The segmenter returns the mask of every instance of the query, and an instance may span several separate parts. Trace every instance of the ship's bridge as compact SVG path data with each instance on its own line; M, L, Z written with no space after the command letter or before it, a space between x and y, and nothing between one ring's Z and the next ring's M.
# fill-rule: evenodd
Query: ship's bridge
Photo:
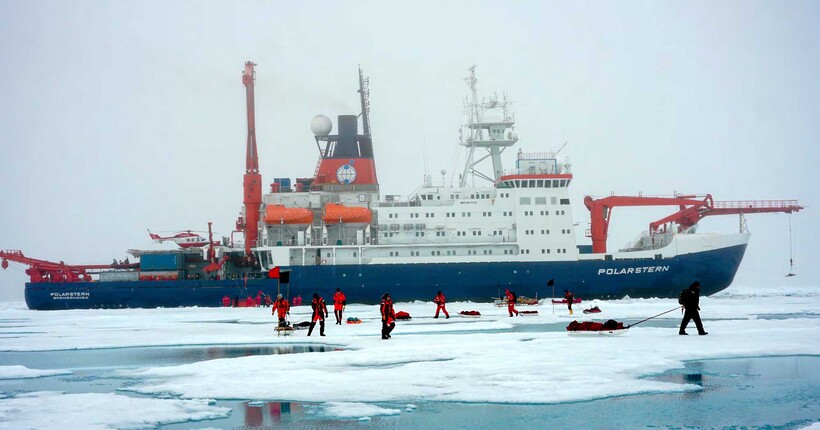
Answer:
M572 174L511 174L502 176L496 183L496 188L564 188L568 187L572 179Z
M557 154L552 152L526 153L519 151L516 160L516 168L512 170L505 170L496 182L496 188L563 188L568 187L573 177L570 164L558 161Z

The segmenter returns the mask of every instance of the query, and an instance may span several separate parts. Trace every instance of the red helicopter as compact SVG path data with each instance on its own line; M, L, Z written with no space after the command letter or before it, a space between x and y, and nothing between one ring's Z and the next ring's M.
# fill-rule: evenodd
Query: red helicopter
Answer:
M162 243L166 241L172 241L177 244L181 248L186 249L207 246L209 243L208 239L203 237L200 235L189 230L177 233L171 236L162 236L152 233L148 230L150 237L157 243Z

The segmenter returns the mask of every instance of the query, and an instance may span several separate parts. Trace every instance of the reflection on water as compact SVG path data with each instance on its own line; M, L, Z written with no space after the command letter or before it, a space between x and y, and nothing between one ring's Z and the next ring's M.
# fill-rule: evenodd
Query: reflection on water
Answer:
M292 422L292 406L295 410L294 412L301 413L301 407L298 403L284 402L242 402L241 407L244 412L244 426L247 428L260 428L269 424L273 429L284 423L288 423Z
M323 408L317 403L270 402L255 404L221 401L216 405L233 408L235 414L225 419L201 422L202 426L229 429L273 429L360 428L364 426L374 429L422 428L470 428L477 430L504 428L532 429L577 427L602 429L665 428L709 429L714 428L763 428L798 429L820 420L820 374L820 357L812 356L745 358L688 362L686 367L651 378L679 384L695 385L700 388L682 393L623 396L584 402L540 405L433 402L413 402L418 408L411 412L404 410L404 404L378 404L378 406L403 410L399 416L375 416L364 424L355 419L341 419L320 414ZM188 429L190 425L171 425L168 430Z

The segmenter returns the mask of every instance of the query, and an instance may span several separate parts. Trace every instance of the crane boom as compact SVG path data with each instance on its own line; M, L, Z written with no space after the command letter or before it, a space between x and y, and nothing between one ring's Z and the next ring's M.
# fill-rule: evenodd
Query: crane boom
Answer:
M590 211L591 221L589 235L592 239L593 253L606 253L606 241L612 209L618 206L679 206L679 211L650 224L649 228L650 234L656 233L659 227L667 223L677 223L680 231L694 225L706 216L758 213L792 213L803 209L796 200L719 201L714 201L711 195L707 194L701 201L694 196L658 197L628 196L611 196L594 200L590 195L585 197L584 204Z
M134 268L139 266L139 263L126 264L68 265L63 262L55 262L27 257L19 250L0 250L0 267L6 270L9 261L30 266L26 269L26 273L30 278L30 282L34 283L45 282L87 282L92 280L91 275L95 270Z

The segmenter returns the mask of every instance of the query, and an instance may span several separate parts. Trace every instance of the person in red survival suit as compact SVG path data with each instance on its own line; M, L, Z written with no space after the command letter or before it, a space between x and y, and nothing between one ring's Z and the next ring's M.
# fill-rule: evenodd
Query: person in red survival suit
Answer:
M311 336L311 334L315 326L318 320L320 324L320 336L325 336L324 332L325 326L325 319L328 315L328 311L325 302L317 293L313 293L313 299L311 305L313 312L309 329L307 336Z
M446 299L442 291L438 291L434 299L437 306L434 318L438 318L440 310L441 312L442 310L448 320L449 314L445 307Z
M513 315L518 316L519 312L515 309L515 305L517 298L515 293L510 291L509 289L505 289L505 294L508 304L508 308L509 316L512 317Z
M380 309L382 322L382 339L388 339L392 338L390 334L395 327L395 314L392 301L389 293L385 293L382 298L382 301L380 305Z
M346 298L343 292L338 288L337 289L333 296L334 308L334 313L336 317L337 323L336 321L337 326L342 324L342 317L343 311L346 305Z
M231 300L227 295L222 297L222 306L225 307L230 307L231 305Z
M283 294L278 294L276 301L273 301L272 314L278 314L279 322L279 327L287 327L286 316L289 312L290 306L287 299L283 298Z

